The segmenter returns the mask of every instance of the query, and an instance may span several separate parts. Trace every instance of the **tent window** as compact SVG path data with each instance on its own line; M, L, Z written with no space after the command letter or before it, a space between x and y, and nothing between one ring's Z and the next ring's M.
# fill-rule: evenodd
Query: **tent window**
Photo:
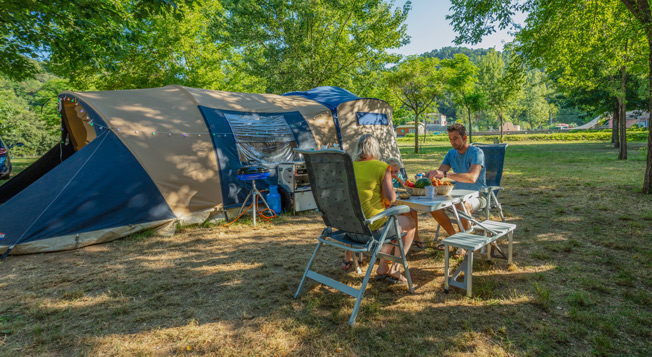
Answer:
M388 125L387 115L383 113L356 112L357 117L358 125Z
M236 146L238 150L240 161L247 164L273 164L285 161L297 160L298 156L293 150L297 145L295 138L290 128L282 114L262 115L254 113L223 113L228 122L235 136Z

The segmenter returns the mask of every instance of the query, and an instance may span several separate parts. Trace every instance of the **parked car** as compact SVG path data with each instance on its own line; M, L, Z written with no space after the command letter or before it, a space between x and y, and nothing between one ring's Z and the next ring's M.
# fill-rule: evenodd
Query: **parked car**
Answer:
M12 167L10 159L9 149L13 147L13 145L6 146L3 142L0 137L0 180L6 180L10 178ZM17 143L16 146L23 146L23 143Z

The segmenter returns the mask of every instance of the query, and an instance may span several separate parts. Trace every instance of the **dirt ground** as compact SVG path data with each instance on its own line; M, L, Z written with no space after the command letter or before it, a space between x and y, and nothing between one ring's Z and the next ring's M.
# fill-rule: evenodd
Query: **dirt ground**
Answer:
M237 224L230 227L188 228L172 237L149 236L141 235L74 251L10 257L0 264L0 316L4 335L0 341L0 350L10 353L45 354L158 354L194 352L224 354L328 354L321 344L339 346L337 334L348 333L347 321L353 306L354 299L310 282L301 299L292 299L323 223L317 213L284 217L276 224ZM416 290L414 295L408 294L405 286L392 285L386 282L370 282L358 321L359 325L391 324L391 320L376 318L385 310L395 310L388 317L401 315L426 329L427 324L416 317L423 313L437 313L443 320L454 309L473 311L475 302L465 300L463 290L446 296L443 292L443 254L432 248L432 243L429 248L410 252L411 272ZM359 286L360 280L355 273L340 271L341 254L326 247L316 267L335 277ZM502 260L478 271L477 276L495 273L498 268L501 275L519 275L509 271ZM422 235L433 240L435 224L431 217L422 216ZM467 348L495 351L494 345L480 341ZM338 347L344 352L355 354L362 352L352 345ZM477 279L476 292L483 296L483 281ZM320 341L313 339L316 332L326 339Z

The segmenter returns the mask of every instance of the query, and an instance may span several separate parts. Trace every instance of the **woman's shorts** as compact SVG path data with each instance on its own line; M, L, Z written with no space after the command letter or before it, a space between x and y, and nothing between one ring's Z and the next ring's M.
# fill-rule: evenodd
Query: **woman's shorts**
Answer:
M348 237L352 240L359 243L367 243L369 239L369 236L360 235L352 233L348 233ZM391 238L397 236L396 231L394 224L392 224L389 229L386 240L391 240ZM383 225L385 226L371 232L376 239L380 238L387 225Z

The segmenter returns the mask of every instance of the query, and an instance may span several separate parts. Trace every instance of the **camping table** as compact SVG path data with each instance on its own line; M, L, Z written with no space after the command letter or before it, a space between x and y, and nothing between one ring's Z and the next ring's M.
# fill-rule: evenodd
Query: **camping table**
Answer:
M453 189L449 195L435 195L434 198L430 199L423 196L412 196L408 199L402 199L398 198L395 203L398 205L406 205L418 211L425 212L430 212L447 208L451 208L461 232L465 231L463 227L455 205L461 203L470 199L479 197L480 191L471 190Z

